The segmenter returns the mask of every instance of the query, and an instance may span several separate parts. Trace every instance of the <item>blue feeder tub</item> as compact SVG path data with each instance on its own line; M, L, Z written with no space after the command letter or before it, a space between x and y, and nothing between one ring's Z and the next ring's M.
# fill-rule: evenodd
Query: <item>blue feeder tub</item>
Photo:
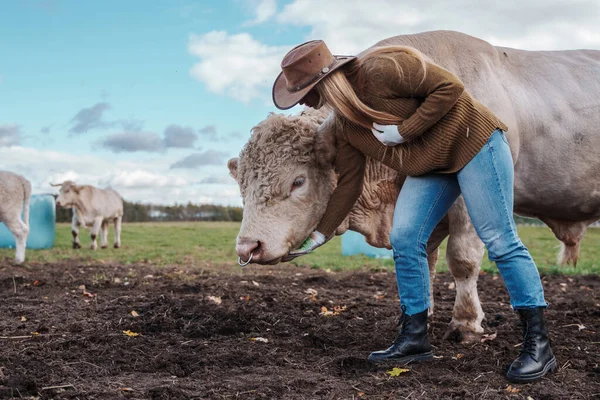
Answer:
M393 258L392 250L389 250L385 248L379 248L369 245L363 235L357 232L351 231L346 231L342 236L342 255L345 256L360 254L375 258Z
M30 230L27 242L27 249L44 249L53 247L55 240L56 224L55 199L53 195L48 194L31 195L29 220ZM13 235L3 223L0 223L0 248L15 248L15 241Z

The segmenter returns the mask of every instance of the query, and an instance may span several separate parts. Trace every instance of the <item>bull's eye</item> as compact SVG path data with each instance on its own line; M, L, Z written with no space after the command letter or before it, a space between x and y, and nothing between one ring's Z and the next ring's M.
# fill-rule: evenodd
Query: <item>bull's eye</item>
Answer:
M296 189L300 187L304 184L305 180L305 178L303 177L297 177L294 181L292 185L292 190Z

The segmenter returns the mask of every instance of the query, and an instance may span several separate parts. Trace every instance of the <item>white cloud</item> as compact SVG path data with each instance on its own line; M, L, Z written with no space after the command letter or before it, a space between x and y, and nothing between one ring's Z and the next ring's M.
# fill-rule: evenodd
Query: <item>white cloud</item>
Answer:
M201 36L192 35L189 42L189 51L201 59L191 70L192 76L206 85L213 93L224 94L247 103L254 98L270 103L270 88L280 69L280 62L287 51L302 41L322 38L335 54L356 54L381 40L391 36L443 29L459 31L488 41L495 45L534 50L546 50L588 48L600 48L600 34L597 27L600 16L600 0L553 0L535 1L509 0L485 4L472 0L430 0L425 2L421 0L331 0L320 2L317 7L315 0L294 0L287 4L274 16L270 15L276 7L267 1L261 1L256 8L257 21L274 19L285 30L290 27L308 29L308 34L296 43L290 43L285 46L272 46L258 41L246 32L230 36L227 32L211 32Z
M50 186L50 183L59 183L69 179L80 184L90 184L97 187L111 186L121 194L128 201L159 204L169 204L193 202L197 203L210 202L216 204L241 206L241 200L237 185L233 180L229 182L209 183L214 176L221 176L228 172L226 164L190 170L169 170L169 166L176 160L177 155L169 156L153 157L143 160L135 161L103 159L92 155L77 155L54 151L46 151L16 146L8 148L0 148L0 157L3 169L21 174L31 181L34 193L56 193L57 189Z
M277 9L277 5L276 0L254 0L253 2L255 15L255 19L246 23L245 25L254 25L263 23L267 21L276 14Z
M209 91L220 94L224 94L246 103L255 98L264 98L266 89L270 87L280 71L280 64L281 60L289 48L288 46L270 46L259 42L247 33L231 35L224 31L213 31L203 35L192 34L189 39L188 50L192 54L200 59L190 70L191 77L205 84Z
M136 189L143 188L160 188L179 187L188 185L187 180L181 177L172 175L164 175L152 173L145 170L138 169L131 171L119 171L101 182L101 186L106 186L126 188Z
M519 0L508 0L484 5L471 0L457 0L450 2L443 0L408 0L400 2L395 0L330 0L315 7L313 0L296 0L285 6L275 19L281 24L308 27L311 33L305 39L324 39L333 52L355 54L382 39L396 35L443 29L457 30L489 41L497 45L509 45L524 49L539 50L585 48L600 48L600 36L597 32L597 26L600 15L600 3L596 0L552 0L524 2Z

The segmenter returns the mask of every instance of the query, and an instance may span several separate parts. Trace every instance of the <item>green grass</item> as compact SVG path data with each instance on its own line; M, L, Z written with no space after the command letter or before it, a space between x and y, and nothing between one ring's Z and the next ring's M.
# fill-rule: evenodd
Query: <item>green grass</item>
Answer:
M69 224L58 224L55 247L47 250L27 250L27 262L58 262L68 260L75 260L81 263L112 263L129 264L148 263L160 266L177 264L204 267L235 266L237 258L234 247L240 223L226 222L183 222L181 223L131 223L123 225L122 238L122 246L119 250L112 248L112 228L109 235L109 249L90 250L89 230L82 229L80 233L83 249L75 250L71 248L72 239ZM521 238L530 251L542 273L560 273L573 274L600 273L600 229L590 228L582 241L580 258L577 268L557 266L556 260L559 244L547 227L520 226L519 231ZM375 259L364 256L341 257L341 238L337 237L312 254L293 260L293 264L333 270L350 270L362 268L393 268L393 261L389 259ZM444 254L446 247L443 243L438 266L439 271L447 270ZM483 264L483 269L487 272L497 273L495 265L485 258ZM14 249L0 249L0 258L14 256Z

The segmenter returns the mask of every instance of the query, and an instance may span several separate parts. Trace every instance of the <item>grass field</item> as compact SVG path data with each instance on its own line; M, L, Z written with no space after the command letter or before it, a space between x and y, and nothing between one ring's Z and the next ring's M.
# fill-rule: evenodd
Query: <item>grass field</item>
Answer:
M72 241L69 224L58 224L55 247L47 250L27 250L27 262L53 262L69 260L76 260L82 263L115 263L126 264L147 263L160 266L164 265L179 264L192 265L204 268L221 267L239 268L236 263L237 257L234 250L235 240L239 227L239 223L220 222L184 222L180 223L132 223L123 225L122 238L122 249L99 249L94 252L88 248L90 241L88 230L81 230L81 239L82 249L74 250L71 246ZM547 227L520 226L519 230L521 238L532 254L538 266L543 273L558 273L573 274L600 273L600 229L590 228L584 237L581 248L580 261L575 269L571 266L561 267L557 265L556 258L559 247L559 243ZM364 256L341 257L341 237L336 237L313 254L291 261L294 264L334 270L368 268L393 268L392 259L375 259ZM483 269L487 272L497 272L496 266L485 258L483 264ZM442 271L447 269L444 257L445 244L440 255L438 269ZM0 257L14 257L14 249L0 249ZM109 235L109 243L112 247L112 228Z

